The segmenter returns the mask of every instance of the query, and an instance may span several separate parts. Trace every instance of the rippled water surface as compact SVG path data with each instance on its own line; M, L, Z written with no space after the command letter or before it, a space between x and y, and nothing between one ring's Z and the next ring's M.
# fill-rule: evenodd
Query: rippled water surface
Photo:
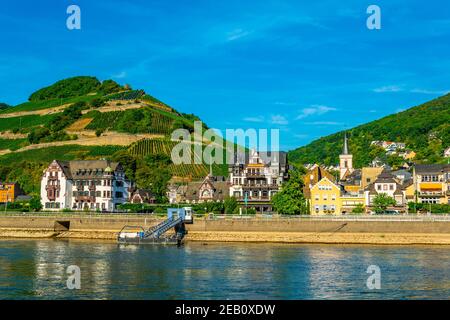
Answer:
M250 244L227 244L219 243L209 244L191 243L181 247L146 245L137 246L133 245L124 246L111 242L44 240L0 240L0 299L397 299L450 299L450 246L366 246L312 245ZM81 290L68 290L66 284L68 275L65 270L71 265L78 265L81 271ZM381 270L381 290L369 290L365 284L369 276L366 272L369 265L378 265Z

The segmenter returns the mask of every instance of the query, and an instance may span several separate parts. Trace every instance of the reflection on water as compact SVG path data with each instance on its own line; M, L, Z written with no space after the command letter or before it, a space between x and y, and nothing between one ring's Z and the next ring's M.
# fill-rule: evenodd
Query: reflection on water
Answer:
M249 244L208 244L190 243L183 247L120 245L110 242L43 240L1 240L0 245L0 299L375 299L402 299L425 298L446 299L450 298L450 247L418 246L359 246L313 245ZM70 290L66 288L66 268L71 265L78 265L81 270L81 290ZM365 286L368 276L366 272L368 265L378 265L381 269L381 290L370 290Z

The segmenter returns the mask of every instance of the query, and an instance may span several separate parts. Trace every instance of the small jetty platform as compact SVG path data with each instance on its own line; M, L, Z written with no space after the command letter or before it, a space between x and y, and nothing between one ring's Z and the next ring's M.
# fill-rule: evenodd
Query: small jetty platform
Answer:
M127 225L122 228L118 235L118 243L125 244L163 244L180 246L184 243L184 239L188 232L186 229L185 224L189 223L193 223L192 209L188 207L183 208L168 208L168 219L146 230L140 226L129 226ZM166 233L173 228L175 233L168 234Z

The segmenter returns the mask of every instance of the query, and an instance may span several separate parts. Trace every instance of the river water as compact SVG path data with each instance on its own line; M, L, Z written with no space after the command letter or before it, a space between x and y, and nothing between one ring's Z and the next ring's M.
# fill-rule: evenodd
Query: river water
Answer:
M450 246L369 246L347 245L312 245L197 243L189 243L182 247L151 245L119 245L113 242L46 240L0 240L0 299L446 299L450 298ZM79 265L81 289L67 289L67 266ZM380 267L380 289L368 289L366 282L371 275L366 272L370 264Z

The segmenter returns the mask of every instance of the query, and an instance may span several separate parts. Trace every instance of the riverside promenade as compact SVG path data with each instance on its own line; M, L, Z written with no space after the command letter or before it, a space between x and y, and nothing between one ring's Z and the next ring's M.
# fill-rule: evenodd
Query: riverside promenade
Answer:
M414 215L378 216L297 216L263 215L251 216L241 215L212 215L194 216L194 224L186 225L189 232L186 241L217 242L252 242L305 243L362 244L390 244L394 245L413 244L423 244L450 245L450 215L441 215L419 216ZM80 239L115 240L119 231L126 225L137 226L148 228L162 221L165 218L150 214L47 213L1 213L0 218L0 238L47 238Z

